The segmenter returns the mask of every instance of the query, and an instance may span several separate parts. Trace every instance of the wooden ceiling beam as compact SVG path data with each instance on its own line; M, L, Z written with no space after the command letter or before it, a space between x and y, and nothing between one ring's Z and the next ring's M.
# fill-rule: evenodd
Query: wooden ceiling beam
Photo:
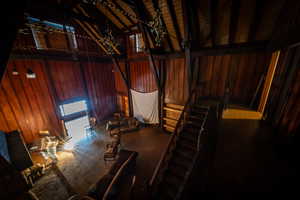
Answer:
M179 26L176 18L176 14L174 8L173 1L171 0L167 0L167 4L168 10L171 16L173 26L174 26L176 37L178 44L180 48L180 50L184 50L182 48L182 43L181 45L182 39L179 29Z
M126 30L129 32L131 32L131 30L129 28L117 14L115 14L115 13L111 8L107 6L108 7L105 6L104 8L113 16L118 20L118 21L124 28Z
M146 50L148 54L149 64L150 62L150 67L154 75L155 81L159 92L161 92L161 86L157 68L155 64L155 63L150 45L149 38L148 40L147 34L149 34L149 32L148 27L145 27L145 25L141 23L139 23L139 28L142 34L145 45ZM142 12L142 8L144 5L143 3L139 1L135 1L136 10L136 14L141 20L145 21L146 19L145 12Z
M81 4L81 7L85 9L86 11L87 9L87 11L90 16L92 15L94 19L97 19L96 24L100 27L98 28L102 28L99 26L104 24L103 21L104 19L108 19L110 23L110 24L114 30L115 30L119 33L123 33L123 31L116 25L106 16L97 8L94 6L87 4Z
M263 16L264 10L263 10L265 6L265 1L260 0L256 0L255 5L255 13L252 22L250 26L248 37L248 40L249 42L254 41L256 36L261 19Z
M278 17L272 32L270 42L268 46L269 49L278 49L286 47L295 46L299 45L300 43L300 18L299 14L300 10L300 2L298 1L285 1L285 3L282 8L279 16Z
M118 9L125 13L127 13L118 3L116 0L114 3L117 8ZM126 18L131 24L132 25L136 24L135 23L131 18L131 17L128 16L121 14L126 17Z
M229 38L229 44L231 44L235 43L237 33L239 12L240 6L240 0L233 0L232 3L231 13L230 20Z
M6 65L9 58L10 53L13 48L14 40L16 39L18 30L20 26L24 23L24 11L26 3L26 1L21 1L18 5L18 6L10 4L2 4L2 8L1 6L2 11L9 11L10 13L9 17L1 17L0 21L3 28L1 32L0 33L0 44L1 48L0 59L0 81L1 81L6 69Z
M96 37L97 40L101 38L103 38L103 36L101 32L99 31L99 27L95 25L94 26L93 28L90 24L86 23L86 25L89 29ZM78 5L78 10L80 10L85 16L89 17L88 13L85 12L84 8L83 8L79 6ZM114 49L115 53L120 54L120 51L114 46L111 47ZM106 48L106 53L108 53L107 50ZM102 42L97 41L100 43ZM105 46L103 45L102 45L103 47Z
M211 32L212 42L212 46L215 46L216 45L217 29L216 30L218 23L217 14L218 0L211 0L210 8L211 14L210 12L211 18Z
M166 28L167 34L167 41L168 45L173 53L174 49L174 48L172 43L170 37L169 31L165 23L165 21L163 15L162 16L162 23L165 28ZM152 4L153 4L155 10L159 9L159 5L158 0L152 0Z
M191 46L192 46L191 42L192 36L190 28L190 24L189 15L190 14L189 9L188 0L183 0L182 3L183 12L184 28L184 37L185 61L187 75L188 87L189 95L193 88L192 87L193 79L192 81L193 75L192 77L193 72L192 63Z

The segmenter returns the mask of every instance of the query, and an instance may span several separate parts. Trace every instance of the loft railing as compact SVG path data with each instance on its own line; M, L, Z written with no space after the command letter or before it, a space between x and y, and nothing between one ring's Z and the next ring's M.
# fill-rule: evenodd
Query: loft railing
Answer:
M189 112L191 108L191 105L193 105L197 99L197 91L198 90L194 89L189 96L187 101L181 114L179 118L174 131L168 143L167 147L161 157L156 167L152 177L149 182L149 188L151 188L151 191L155 193L156 189L157 186L160 181L165 170L167 169L169 161L171 157L172 153L176 146L177 139L180 135L182 131L184 125L188 117ZM200 139L197 140L200 142Z

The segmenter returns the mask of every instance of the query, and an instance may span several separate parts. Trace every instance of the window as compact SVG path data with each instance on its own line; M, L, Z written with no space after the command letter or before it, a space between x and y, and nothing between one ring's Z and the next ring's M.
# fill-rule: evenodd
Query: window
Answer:
M130 38L131 43L132 47L133 48L135 53L139 53L144 51L145 47L142 35L141 33L136 33L134 34L129 36Z
M58 49L67 49L69 45L70 49L77 49L78 47L75 34L75 30L74 27L70 26L66 26L59 24L47 21L42 21L38 19L30 17L28 17L28 23L33 24L31 28L34 40L35 40L36 48L39 49L57 48ZM44 32L43 31L33 25L37 23L42 25L46 27ZM57 30L56 31L50 32L46 31L49 29ZM66 39L66 35L68 39L67 41Z
M59 106L60 108L61 115L64 117L65 116L81 112L89 110L87 108L87 104L86 100L80 100L78 101L77 101L69 103L65 103Z

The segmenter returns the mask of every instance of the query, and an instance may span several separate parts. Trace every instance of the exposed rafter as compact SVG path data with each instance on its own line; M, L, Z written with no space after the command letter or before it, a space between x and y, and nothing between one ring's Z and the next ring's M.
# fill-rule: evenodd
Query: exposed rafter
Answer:
M131 18L132 17L126 16L128 15L123 15L131 24L132 25L136 24L135 23ZM115 6L120 10L124 12L126 12L118 3L118 1L114 2Z
M182 43L181 45L182 38L180 33L179 28L176 17L176 14L174 8L173 1L171 0L167 0L167 7L169 12L171 16L173 26L174 26L176 37L176 39L180 48L181 51L182 49Z
M230 24L230 28L229 32L230 30L229 37L229 44L231 44L235 42L237 32L238 22L238 18L240 6L240 0L233 0L232 5L231 11Z
M115 17L118 21L124 28L126 30L130 32L131 31L128 27L123 21L110 7L106 6L105 8L111 15Z
M162 23L164 27L166 27L167 35L167 41L169 48L170 46L171 51L174 51L174 47L173 46L170 38L170 34L167 28L166 25L163 15L162 17ZM152 3L155 10L161 10L159 6L159 4L158 0L152 0Z

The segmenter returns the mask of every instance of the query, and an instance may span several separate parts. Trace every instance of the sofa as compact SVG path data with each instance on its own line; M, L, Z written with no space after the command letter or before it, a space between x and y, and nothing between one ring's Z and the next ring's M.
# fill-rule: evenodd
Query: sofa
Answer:
M112 120L109 120L106 124L106 130L109 131L110 135L114 135L116 134L128 132L135 131L139 130L140 123L139 122L137 119L130 117L124 117L122 118L116 118Z

